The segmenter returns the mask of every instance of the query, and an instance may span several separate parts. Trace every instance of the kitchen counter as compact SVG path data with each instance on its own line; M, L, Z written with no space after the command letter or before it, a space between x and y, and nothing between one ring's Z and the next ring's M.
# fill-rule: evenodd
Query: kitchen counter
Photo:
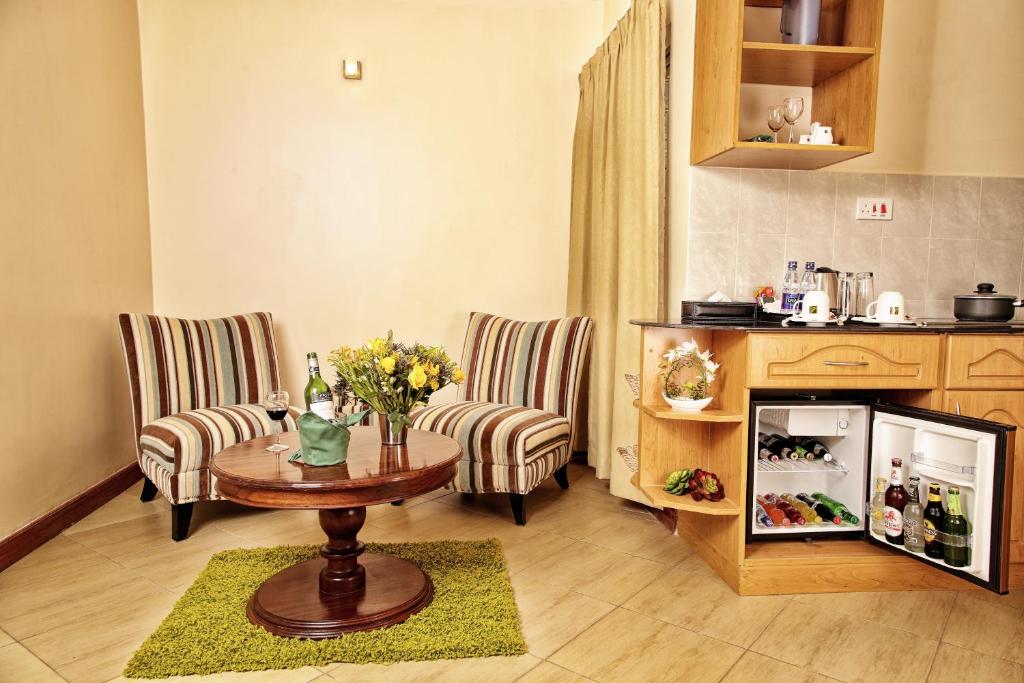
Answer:
M899 325L886 326L855 322L848 322L843 325L809 326L795 322L785 327L778 321L705 322L670 320L633 319L629 323L643 327L671 328L676 329L724 330L756 332L847 333L920 334L1024 334L1024 322L993 323L961 322L951 319L921 319L925 326Z

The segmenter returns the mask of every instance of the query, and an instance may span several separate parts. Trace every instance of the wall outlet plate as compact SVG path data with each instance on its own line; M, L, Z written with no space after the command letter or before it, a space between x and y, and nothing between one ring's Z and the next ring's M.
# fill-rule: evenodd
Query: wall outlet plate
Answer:
M892 198L859 198L857 200L855 215L856 220L892 220L893 208L893 202Z

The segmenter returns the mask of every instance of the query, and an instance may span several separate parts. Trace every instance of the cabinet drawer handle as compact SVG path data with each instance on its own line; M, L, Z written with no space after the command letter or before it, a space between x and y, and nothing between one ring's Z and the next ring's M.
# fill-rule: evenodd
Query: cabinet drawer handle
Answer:
M862 367L870 364L866 361L838 361L826 360L822 363L827 366L848 367Z

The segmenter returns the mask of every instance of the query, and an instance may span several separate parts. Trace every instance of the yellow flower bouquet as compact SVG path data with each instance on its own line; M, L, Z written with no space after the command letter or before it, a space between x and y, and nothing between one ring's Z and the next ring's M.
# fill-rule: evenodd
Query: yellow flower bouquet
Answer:
M408 345L394 340L390 330L386 338L374 338L359 348L342 347L331 352L328 359L342 381L350 387L353 394L377 412L383 442L390 445L404 443L405 431L411 423L409 414L415 407L425 405L430 395L449 384L460 384L464 378L463 373L442 347L429 346L418 343Z

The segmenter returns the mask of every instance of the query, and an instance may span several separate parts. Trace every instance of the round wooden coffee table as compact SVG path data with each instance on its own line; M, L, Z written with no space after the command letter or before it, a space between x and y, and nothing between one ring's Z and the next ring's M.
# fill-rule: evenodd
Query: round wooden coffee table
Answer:
M462 451L456 440L427 431L409 430L407 445L382 447L377 428L353 426L347 461L340 465L317 467L288 462L288 457L300 446L297 432L284 433L281 439L290 449L277 454L265 450L275 437L256 438L230 447L215 455L210 469L217 478L216 487L222 497L244 505L265 508L316 509L328 541L321 549L322 558L301 562L270 577L257 590L246 607L250 621L276 635L317 639L336 637L346 632L368 630L400 623L431 603L434 584L418 566L394 556L366 553L357 536L365 520L366 506L406 499L439 488L454 478Z

